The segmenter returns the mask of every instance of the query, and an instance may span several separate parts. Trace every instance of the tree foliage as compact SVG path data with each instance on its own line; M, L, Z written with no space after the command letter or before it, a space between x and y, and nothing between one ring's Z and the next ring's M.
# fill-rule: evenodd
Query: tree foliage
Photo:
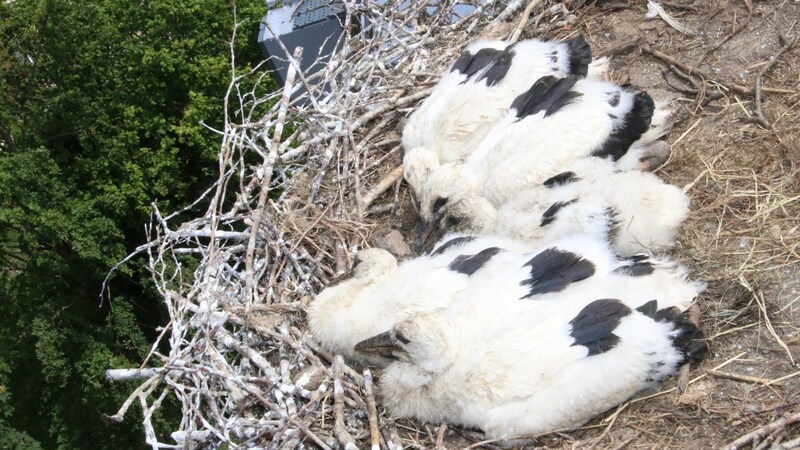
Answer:
M113 264L145 240L143 225L148 220L151 201L167 211L187 204L208 186L216 166L218 138L199 122L218 128L222 120L222 97L230 80L229 43L234 21L232 4L210 0L158 0L135 2L108 0L42 0L0 2L0 265L0 349L0 449L14 442L40 443L45 448L127 448L144 441L132 415L123 426L109 427L100 421L100 413L114 413L130 391L130 385L112 385L102 378L105 368L138 366L149 351L149 343L164 318L143 266L134 262L111 281L108 300L101 308L98 298L102 279ZM265 12L262 0L239 1L236 6L239 21L248 21L240 30L235 52L241 68L262 59L255 42L257 22Z

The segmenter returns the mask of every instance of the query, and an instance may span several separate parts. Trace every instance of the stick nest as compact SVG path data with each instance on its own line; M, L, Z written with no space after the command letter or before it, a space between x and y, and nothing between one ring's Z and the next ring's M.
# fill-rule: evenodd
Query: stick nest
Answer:
M108 370L110 380L140 379L140 386L108 421L120 422L134 401L143 409L147 444L154 448L231 447L276 448L492 448L502 443L484 442L472 431L391 419L376 406L371 374L319 349L305 331L304 310L315 294L350 269L356 249L371 245L393 227L408 236L416 216L402 178L400 136L405 117L429 92L440 74L470 42L478 38L566 37L583 31L597 53L613 55L613 79L633 82L660 98L673 97L677 123L672 135L673 159L659 175L685 188L692 199L692 211L675 253L710 285L700 301L703 325L715 351L691 378L629 402L579 430L537 437L533 444L569 448L714 448L730 442L729 448L796 448L800 413L799 338L800 194L797 104L798 49L787 46L799 13L783 2L662 3L677 19L709 33L686 37L660 21L644 21L645 4L597 6L580 1L540 1L497 3L474 2L479 8L461 18L444 1L433 7L424 2L346 3L345 30L360 28L361 33L344 38L328 66L310 76L290 69L285 90L263 94L264 67L241 73L234 68L226 99L226 121L220 133L219 180L189 208L164 216L154 204L148 244L141 247L170 317L141 368ZM179 405L184 417L172 430L155 430L150 417L167 398ZM313 48L287 53L289 60L315 57ZM749 48L757 34L760 48Z

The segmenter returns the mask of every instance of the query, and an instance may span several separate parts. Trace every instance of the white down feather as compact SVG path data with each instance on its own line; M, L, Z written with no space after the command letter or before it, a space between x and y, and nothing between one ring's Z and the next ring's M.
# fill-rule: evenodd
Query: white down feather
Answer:
M570 75L570 49L567 43L545 41L532 39L518 42L481 40L467 46L466 52L475 55L479 50L488 48L503 50L512 44L515 54L507 73L498 83L490 86L484 80L480 80L481 72L468 79L464 73L450 69L444 73L430 95L410 116L403 130L402 143L405 150L404 165L404 175L415 193L419 194L428 175L441 164L463 162L472 150L490 131L493 126L505 116L511 102L539 78L548 75L559 77ZM601 77L605 75L609 62L607 58L601 58L589 64L588 77Z
M501 235L541 245L575 234L587 234L600 238L609 237L616 252L624 257L642 252L657 252L672 246L677 232L688 214L689 200L679 188L666 184L653 174L636 171L617 172L612 161L598 158L586 158L567 167L564 174L571 173L572 180L547 186L540 184L518 192L515 198L495 208L485 197L472 196L456 202L447 209L440 221L440 227L471 233ZM551 212L559 206L549 220L544 221L544 214Z
M511 109L504 119L497 124L462 164L443 164L433 171L426 181L422 192L420 210L423 220L432 221L440 209L435 207L438 202L444 201L444 207L468 196L483 196L495 207L517 197L522 190L539 185L548 178L562 171L577 160L588 156L602 145L615 129L621 126L620 122L632 106L635 93L603 81L585 79L579 80L571 90L583 94L546 118L543 111L518 120L515 109ZM619 101L615 103L612 99L617 97Z
M658 307L688 306L700 286L685 281L680 270L667 270L656 278L625 276L615 273L574 283L562 291L522 300L498 282L492 290L464 290L445 308L418 314L394 326L386 335L396 339L395 359L383 372L380 386L383 403L394 416L408 416L435 423L444 422L482 428L489 438L506 438L580 426L594 416L618 404L675 372L684 355L673 346L673 339L678 332L674 323L656 321L633 309L619 321L613 332L619 341L606 351L590 356L588 348L574 343L571 321L591 302L621 295L623 303L632 308L643 305L654 298L658 299ZM659 282L676 282L684 286L683 298L670 305L663 298Z

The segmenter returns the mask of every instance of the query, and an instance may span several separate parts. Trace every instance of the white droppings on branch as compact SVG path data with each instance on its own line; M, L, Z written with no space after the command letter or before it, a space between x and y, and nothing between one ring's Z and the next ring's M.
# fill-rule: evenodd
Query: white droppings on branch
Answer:
M144 369L110 369L106 371L106 379L113 381L123 381L149 379L153 377L164 370L160 369L152 368L146 368Z

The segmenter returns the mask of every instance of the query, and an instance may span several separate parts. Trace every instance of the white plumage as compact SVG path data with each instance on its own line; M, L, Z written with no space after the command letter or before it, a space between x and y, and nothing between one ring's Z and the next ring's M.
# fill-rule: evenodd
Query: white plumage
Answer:
M341 354L350 359L359 359L353 348L357 342L382 331L413 313L430 310L449 304L454 294L468 285L469 276L447 268L458 252L477 252L488 246L517 247L523 250L530 247L505 238L486 237L473 242L470 237L455 235L448 237L446 249L441 245L430 255L425 255L406 261L398 266L397 261L389 252L379 249L361 250L357 255L359 262L355 267L351 278L323 290L310 305L308 312L309 328L317 340L329 351ZM381 363L379 359L371 359L372 363Z
M418 194L426 178L440 164L462 162L491 129L493 125L504 117L511 102L539 78L548 75L559 77L570 75L587 76L602 76L607 69L608 60L603 58L591 64L591 50L581 35L567 42L547 42L535 39L516 42L482 40L469 45L456 62L443 75L428 97L410 116L404 128L402 142L405 149L404 175L414 191Z
M328 350L352 357L352 346L366 334L370 333L370 329L359 333L364 326L359 320L363 309L357 300L372 290L378 289L396 273L398 265L396 260L392 254L382 249L369 249L360 251L357 255L357 262L352 271L350 278L321 291L310 306L308 312L308 321L310 329L319 342ZM370 314L363 310L363 315Z
M520 284L495 281L494 289L462 291L448 307L412 315L389 330L357 344L358 351L376 353L393 360L382 375L380 386L384 404L394 416L409 416L432 422L442 421L481 428L489 438L506 438L577 426L673 373L682 362L700 359L706 350L701 333L670 306L687 307L702 286L685 280L683 271L636 257L604 275L596 275L562 286L558 278L581 264L566 252L548 249L530 259L540 258L529 270L541 276L537 283L546 290L559 285L560 290L550 290L525 298L518 297ZM477 284L483 267L472 276ZM671 287L662 291L664 281Z
M386 366L379 383L384 405L394 415L482 428L489 438L505 438L575 427L673 374L682 363L701 359L707 350L702 333L682 315L705 286L688 278L686 269L669 259L641 255L670 247L688 211L688 199L680 190L641 170L652 170L669 159L669 145L662 139L669 129L667 103L654 103L650 96L597 79L606 73L608 59L591 62L591 50L581 36L567 43L483 41L470 44L409 119L403 131L404 175L419 201L422 219L458 233L447 236L428 254L399 263L389 252L375 249L361 251L351 278L321 292L308 309L309 329L325 349L349 358Z
M478 196L465 197L448 207L440 221L440 227L469 233L502 235L541 245L576 234L586 234L602 238L609 237L617 254L627 256L642 252L656 252L672 246L678 230L688 213L689 200L679 188L663 183L656 175L636 171L618 172L611 161L598 158L586 158L568 167L566 171L554 176L537 186L518 192L516 198L496 208L484 197Z
M308 308L308 320L311 332L326 349L355 360L360 357L353 350L356 343L387 329L396 323L416 313L433 310L450 305L459 292L469 292L478 297L492 298L497 295L503 298L536 298L559 292L568 286L603 279L622 267L644 264L636 259L619 261L604 241L588 236L575 236L553 243L549 248L562 258L562 264L577 263L537 276L532 275L533 267L539 267L541 258L528 265L533 256L542 253L542 246L495 236L474 237L454 233L441 241L430 254L407 260L398 266L394 258L386 251L375 249L358 252L359 262L351 278L322 291ZM675 285L688 285L681 275L661 282L659 289L673 281ZM681 292L694 289L690 283L688 287L678 288ZM380 358L372 358L368 362L383 363ZM653 272L659 274L668 269L660 268Z
M536 82L532 88L514 101L508 115L495 126L463 164L445 164L436 169L427 180L422 192L420 210L423 220L431 221L449 205L468 196L483 196L495 207L517 196L521 190L540 184L548 178L562 171L577 160L592 155L618 160L649 128L655 104L646 93L636 93L603 81L584 79L546 77Z

